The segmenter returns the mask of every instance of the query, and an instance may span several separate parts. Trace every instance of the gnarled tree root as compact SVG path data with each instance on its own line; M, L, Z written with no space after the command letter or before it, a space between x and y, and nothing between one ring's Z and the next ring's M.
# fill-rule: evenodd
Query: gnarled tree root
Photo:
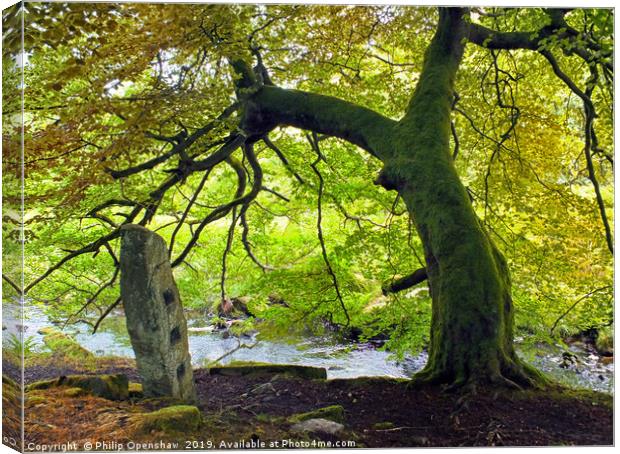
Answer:
M471 368L474 372L467 373L441 369L429 364L414 376L408 384L408 387L431 385L444 386L445 392L476 393L479 388L514 390L535 389L542 389L550 384L550 380L535 368L516 359L507 362L500 368L486 366L484 367Z

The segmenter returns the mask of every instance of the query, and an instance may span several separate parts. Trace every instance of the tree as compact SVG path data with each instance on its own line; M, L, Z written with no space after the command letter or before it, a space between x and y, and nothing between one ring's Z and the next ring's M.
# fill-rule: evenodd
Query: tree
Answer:
M60 111L56 120L39 120L29 137L34 166L48 160L77 164L68 184L62 186L63 218L84 217L84 203L89 203L86 216L101 221L89 243L73 249L24 288L27 292L74 259L106 249L116 270L119 266L112 247L124 223L150 224L159 212L173 215L170 246L172 266L183 265L210 223L231 216L222 259L221 298L225 298L226 265L237 224L241 224L243 245L249 257L264 271L271 269L257 258L248 239L248 211L264 190L287 199L265 184L265 173L255 147L260 144L273 151L287 169L292 169L288 158L268 136L279 126L305 130L316 159L310 165L318 179L313 188L318 192L318 235L323 261L345 324L350 320L321 226L324 180L318 166L326 161L321 142L329 137L339 138L367 152L382 167L374 184L395 192L406 207L422 246L424 267L384 287L386 292L402 290L427 279L433 304L428 365L416 378L425 382L473 386L480 384L531 386L545 382L541 376L518 358L513 347L514 317L510 275L505 258L472 205L472 193L463 184L455 166L458 142L453 113L459 111L455 85L464 56L471 46L491 57L498 106L504 113L491 138L495 148L484 183L487 190L491 168L520 130L520 110L511 91L521 77L503 68L501 58L532 58L530 54L542 55L555 75L583 104L583 154L609 253L614 254L610 221L597 170L614 162L595 130L600 112L606 110L612 72L609 10L470 10L463 8L439 8L437 16L433 10L398 8L341 8L253 7L198 5L184 7L181 15L177 5L28 5L37 27L30 30L33 66L50 79L41 89L33 85L29 110ZM403 112L383 101L384 113L332 94L328 77L360 79L359 67L347 61L381 46L374 41L413 27L428 32L431 41L398 42L397 51L424 54L419 73L406 77L403 86L394 85L394 96L408 96ZM295 62L305 49L297 43L285 46L291 34L305 34L311 44L324 39L323 33L336 35L345 20L354 20L364 32L348 37L349 52L343 61L329 49L333 73L316 74ZM235 195L196 219L190 214L211 174L228 165L237 182L229 186ZM186 197L183 210L167 205L171 192L196 175L203 175L192 196ZM325 85L325 93L281 87L302 83L304 70ZM110 184L118 181L113 197L89 194L89 185ZM161 183L150 182L152 169L174 163ZM88 298L82 310L116 282L117 272ZM563 69L556 51L560 50L565 60L583 62L577 71ZM69 36L61 36L52 18L56 14L69 24ZM178 253L174 246L182 229L190 229L189 238ZM376 58L395 68L395 63L378 54ZM101 316L100 320L119 302L118 298ZM583 21L583 31L574 27L576 21ZM35 68L31 80L41 82ZM484 136L470 116L465 118ZM39 60L53 54L55 61ZM292 171L298 183L305 179ZM136 52L126 55L123 46Z

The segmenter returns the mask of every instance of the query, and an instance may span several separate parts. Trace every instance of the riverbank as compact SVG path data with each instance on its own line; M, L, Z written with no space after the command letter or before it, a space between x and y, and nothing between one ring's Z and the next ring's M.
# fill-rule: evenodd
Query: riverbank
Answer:
M399 378L408 378L424 367L428 356L425 351L409 355L397 362L388 351L378 348L376 344L355 342L340 342L331 336L313 337L296 336L289 338L270 339L263 336L232 335L228 329L217 330L202 314L187 311L189 346L194 368L206 367L216 361L222 363L233 361L244 361L277 362L327 368L329 378L353 378L363 376L387 376ZM555 345L527 342L522 338L516 338L516 350L523 360L548 374L552 379L570 387L591 389L613 394L614 384L614 371L613 356L602 356L592 344L583 339L572 340L568 345ZM80 346L92 353L98 362L105 361L106 356L123 357L130 361L134 354L126 330L126 321L120 313L111 314L102 324L96 334L92 334L92 326L82 323L65 326L55 324L39 309L31 307L23 330L27 350L38 356L55 349L56 344L44 341L51 328L69 336L78 344L70 347L79 353ZM11 332L16 332L18 327L9 324L9 329L3 332L3 344L11 347Z
M33 444L51 444L75 441L82 444L106 441L123 444L160 441L180 444L174 449L220 447L249 447L271 447L285 439L299 447L319 447L323 443L345 442L356 447L384 447L608 445L613 443L612 396L590 391L578 391L560 387L543 391L480 392L463 400L460 395L448 393L437 387L412 387L404 380L386 378L310 379L284 373L217 374L207 369L197 369L194 373L198 395L197 411L190 425L181 425L182 432L171 430L163 423L145 431L137 422L144 416L178 404L168 399L143 399L136 385L129 385L134 391L125 399L112 401L84 392L71 391L63 386L36 390L26 388L26 439ZM75 364L69 369L26 369L26 378L29 382L50 377L51 373L60 375L77 374L123 373L131 381L137 381L138 374L126 359L109 359L93 369L81 370ZM327 426L299 432L299 416L326 408L330 410L316 413ZM196 446L184 446L185 440L196 440ZM106 449L116 449L110 443Z
M326 447L328 443L345 442L347 447L486 446L605 445L613 443L613 397L608 394L559 386L541 391L512 392L483 390L464 399L460 395L447 393L436 387L412 387L406 378L384 377L334 378L335 364L352 360L351 352L335 350L341 346L324 345L313 351L319 356L304 356L315 361L313 375L295 374L308 365L285 366L285 373L247 365L236 371L229 364L221 364L225 369L196 367L194 373L198 396L196 407L181 406L169 399L144 399L140 393L139 378L133 358L114 356L98 356L72 337L54 328L42 327L36 331L44 348L29 348L24 373L26 387L26 439L35 447L44 445L53 450L62 450L65 442L92 443L93 449L116 450L130 443L152 443L156 440L168 443L181 443L168 449L271 447ZM58 378L80 374L88 376L120 375L127 388L115 401L66 384L77 381ZM597 371L594 367L585 368L575 357L562 355L567 364L557 365L552 361L542 363L578 376L585 371ZM17 390L4 386L10 425L19 433L17 422L20 412L15 398ZM17 382L22 371L11 360L11 350L5 350L3 373ZM293 347L272 343L271 357L288 357L280 354L290 347L291 359L295 359ZM54 386L36 386L35 381L56 379ZM260 352L253 347L238 351L248 354ZM215 343L220 336L210 332L208 339ZM184 440L195 440L197 445L183 446ZM359 370L370 370L367 364L357 364ZM374 358L362 349L365 359ZM534 358L555 358L550 354ZM274 444L287 440L287 446Z

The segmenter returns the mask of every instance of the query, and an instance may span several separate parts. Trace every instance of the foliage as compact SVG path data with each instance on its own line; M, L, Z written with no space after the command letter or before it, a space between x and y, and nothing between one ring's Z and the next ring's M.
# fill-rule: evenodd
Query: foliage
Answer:
M144 223L167 239L174 261L195 238L196 243L174 270L186 308L210 308L225 296L250 296L253 313L267 320L271 336L305 328L313 333L334 325L360 328L364 339L389 331L388 348L401 354L427 345L431 304L426 289L381 296L381 285L425 265L422 246L401 199L371 183L381 168L379 161L353 145L332 137L314 137L286 126L271 132L270 142L256 142L254 151L263 173L262 189L246 208L233 209L195 234L214 207L228 205L239 183L234 162L241 162L249 189L257 175L241 149L207 172L181 173L186 158L206 159L235 135L243 112L234 108L234 96L245 97L252 88L238 89L239 78L229 61L261 61L275 85L335 96L375 110L392 119L402 117L422 67L422 58L437 22L435 9L394 6L347 6L27 3L25 9L27 59L24 92L26 284L35 282L28 294L57 318L96 322L120 296L115 268L119 252L118 237L76 256L39 282L35 280L69 254L89 247L128 219ZM611 284L613 262L606 240L600 205L584 153L583 103L558 78L540 52L504 51L469 45L456 82L458 97L453 110L456 164L480 219L507 258L511 267L518 329L545 339L611 323L613 316ZM593 165L608 222L613 225L613 161L605 150L613 150L612 91L605 65L612 48L612 12L604 9L576 9L566 14L568 25L584 32L578 39L597 43L600 75L590 78L573 52L577 45L557 31L542 42L541 49L552 52L565 72L590 95L596 110L597 148L592 150ZM479 9L472 11L471 21L502 31L535 30L544 26L548 18L540 9ZM19 148L7 147L3 156L5 194L17 193ZM114 174L165 155L167 160L121 178ZM316 221L320 182L325 256L317 235ZM7 122L2 133L6 140L18 133L19 125ZM177 175L180 179L158 199L152 194ZM15 220L2 223L5 240L15 235ZM184 150L179 146L207 125L212 126ZM5 68L17 65L16 54L3 54ZM20 106L5 103L2 114L9 117ZM150 205L139 217L130 218L137 207ZM5 13L5 24L20 19ZM6 76L7 91L17 82ZM229 233L232 218L239 228Z
M20 358L29 356L36 351L36 344L34 336L29 336L22 339L21 336L18 336L13 333L10 333L7 338L6 345L3 345L3 350L9 355L14 358Z

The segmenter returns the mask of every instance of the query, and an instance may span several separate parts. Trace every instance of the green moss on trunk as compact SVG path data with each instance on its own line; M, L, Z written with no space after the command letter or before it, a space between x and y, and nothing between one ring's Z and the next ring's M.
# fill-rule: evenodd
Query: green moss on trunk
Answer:
M458 176L449 150L450 116L455 76L463 53L462 8L442 9L436 35L428 48L422 73L406 114L396 129L394 159L387 162L381 176L387 187L397 189L408 207L424 246L429 285L433 302L429 358L426 368L415 378L419 381L471 385L478 383L527 386L542 382L541 376L521 363L513 348L513 316L509 272L503 257L486 233L476 216L466 191Z

